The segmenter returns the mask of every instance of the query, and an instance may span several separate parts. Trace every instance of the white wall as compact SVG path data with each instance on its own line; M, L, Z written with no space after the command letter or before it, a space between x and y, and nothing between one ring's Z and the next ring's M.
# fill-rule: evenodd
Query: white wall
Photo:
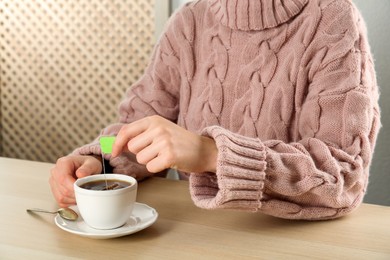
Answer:
M171 14L179 7L187 2L189 2L192 0L157 0L155 3L155 9L156 13L155 22L155 37L156 41L161 35L161 34L165 28L167 22L170 15Z
M373 1L363 0L352 0L361 12L366 22L371 49L373 53L376 68L378 84L381 92L380 101L382 120L382 128L378 140L371 169L369 186L367 195L364 202L390 206L390 117L390 76L389 72L390 66L390 38L389 23L390 19L388 15L390 12L390 0L377 0Z
M174 0L170 1L172 2L172 10L174 10L178 7L187 2L189 2L192 0Z

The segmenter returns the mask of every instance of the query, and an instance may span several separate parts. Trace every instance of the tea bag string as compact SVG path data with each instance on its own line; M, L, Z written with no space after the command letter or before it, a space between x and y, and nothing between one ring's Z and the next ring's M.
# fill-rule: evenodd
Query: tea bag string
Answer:
M101 153L102 157L102 161L103 171L105 182L105 187L106 185L105 189L108 189L108 185L106 172L105 165L104 152L102 151Z

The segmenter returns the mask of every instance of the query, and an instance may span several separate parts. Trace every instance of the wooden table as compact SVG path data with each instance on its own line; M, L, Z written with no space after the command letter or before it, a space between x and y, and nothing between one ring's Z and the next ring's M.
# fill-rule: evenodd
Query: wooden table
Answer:
M52 164L12 159L0 158L0 240L0 259L246 259L250 258L275 259L390 259L390 207L365 204L349 216L331 221L312 222L283 220L257 213L250 213L222 210L209 211L195 207L190 199L187 182L156 178L152 178L140 183L137 201L147 204L157 210L159 218L153 225L137 233L120 238L101 240L83 237L66 232L55 226L53 215L31 215L26 212L26 208L33 207L56 209L56 204L51 194L48 182L49 172Z

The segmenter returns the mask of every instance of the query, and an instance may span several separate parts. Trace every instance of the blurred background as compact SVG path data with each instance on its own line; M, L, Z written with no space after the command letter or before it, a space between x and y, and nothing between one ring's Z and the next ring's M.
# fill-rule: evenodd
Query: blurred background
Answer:
M57 158L70 153L74 148L91 141L97 136L102 127L117 120L117 107L126 89L139 78L147 64L154 46L171 13L189 0L33 0L29 1L11 0L0 0L0 156L48 162L55 162ZM361 12L367 24L369 39L376 65L378 83L381 90L380 104L382 112L382 126L372 165L369 187L364 202L390 206L390 136L390 89L388 85L390 78L388 71L390 67L390 34L387 28L389 23L390 1L386 0L369 1L365 0L352 0Z
M120 0L35 0L31 1L9 0L0 0L0 59L1 72L0 76L1 132L1 156L49 162L55 162L57 158L67 154L80 145L91 142L104 126L117 120L117 106L127 88L139 78L148 62L156 40L157 26L166 21L169 15L169 2L149 0L126 1Z

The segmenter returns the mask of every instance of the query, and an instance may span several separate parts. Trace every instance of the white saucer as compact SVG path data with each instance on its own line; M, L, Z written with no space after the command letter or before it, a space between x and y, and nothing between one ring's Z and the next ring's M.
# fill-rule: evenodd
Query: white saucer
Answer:
M70 207L79 214L78 220L74 221L69 221L62 218L58 215L55 218L55 222L57 226L66 231L75 234L86 237L98 239L105 239L119 237L128 235L139 231L148 227L154 223L157 219L158 215L157 211L153 208L149 207L148 205L136 202L133 210L132 215L129 219L124 225L120 227L115 229L105 230L100 230L89 227L84 221L79 213L77 206Z

